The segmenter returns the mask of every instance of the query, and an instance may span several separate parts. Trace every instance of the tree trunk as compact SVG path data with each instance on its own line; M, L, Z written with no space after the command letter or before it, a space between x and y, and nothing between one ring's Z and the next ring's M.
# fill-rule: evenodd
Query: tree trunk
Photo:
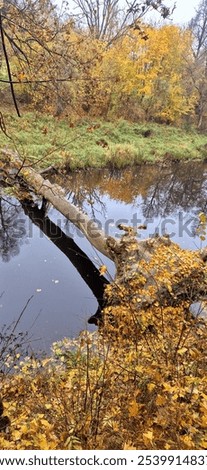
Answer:
M8 180L8 175L10 176L14 184L15 179L18 182L21 178L28 188L31 188L36 194L45 198L49 202L63 215L75 225L86 237L93 246L104 255L110 258L112 258L107 248L106 243L107 238L96 222L91 219L84 213L81 210L65 199L65 192L59 185L53 184L48 180L43 178L41 175L25 162L21 162L17 154L1 150L3 164L6 164L7 168L3 167L3 171L6 169Z

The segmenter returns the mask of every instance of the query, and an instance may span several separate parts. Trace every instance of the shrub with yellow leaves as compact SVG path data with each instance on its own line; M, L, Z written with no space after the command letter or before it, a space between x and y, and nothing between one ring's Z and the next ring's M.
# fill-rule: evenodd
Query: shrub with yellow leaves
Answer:
M1 390L5 410L11 421L10 432L0 434L0 449L202 449L206 449L207 437L206 430L207 424L206 323L200 315L193 316L191 312L192 303L199 300L200 295L206 293L207 281L207 270L206 265L199 253L186 251L171 243L155 243L149 259L137 259L137 252L140 248L130 233L129 240L124 236L122 242L123 253L118 253L122 261L117 272L116 280L106 288L106 306L103 312L103 323L95 334L83 331L77 339L72 340L66 339L54 344L52 357L41 361L24 360L14 374L2 377Z

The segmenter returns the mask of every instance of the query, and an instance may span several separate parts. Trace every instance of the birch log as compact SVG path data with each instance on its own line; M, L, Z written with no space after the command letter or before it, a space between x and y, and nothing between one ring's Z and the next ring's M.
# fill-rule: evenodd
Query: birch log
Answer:
M94 220L90 219L87 214L86 214L70 202L66 200L64 190L59 185L51 183L48 179L44 179L39 173L26 162L22 162L22 161L17 154L5 150L1 150L1 166L5 165L8 166L12 169L12 173L11 177L18 179L21 178L26 184L30 188L38 195L44 197L49 202L64 216L76 226L85 236L94 247L104 255L111 259L110 253L107 247L107 238L105 234ZM7 167L7 175L9 171Z

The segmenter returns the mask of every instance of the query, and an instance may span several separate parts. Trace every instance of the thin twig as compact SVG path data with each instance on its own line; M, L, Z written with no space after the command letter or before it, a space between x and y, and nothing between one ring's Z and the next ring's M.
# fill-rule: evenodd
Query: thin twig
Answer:
M0 12L0 32L2 43L2 47L6 63L7 70L8 74L11 91L12 96L15 108L18 116L21 117L18 107L15 94L12 78L10 67L9 60L7 53L5 41L4 36L4 31L2 21L2 16Z

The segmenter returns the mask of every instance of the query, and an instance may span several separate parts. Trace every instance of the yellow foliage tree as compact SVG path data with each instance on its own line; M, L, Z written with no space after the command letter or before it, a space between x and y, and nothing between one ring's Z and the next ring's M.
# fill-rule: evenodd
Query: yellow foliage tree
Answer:
M8 23L5 38L8 48L13 55L11 62L13 76L27 92L38 107L53 113L58 116L66 109L66 114L75 110L80 116L84 112L94 115L121 115L122 117L152 119L162 122L173 123L179 123L182 117L189 114L193 114L197 97L194 86L190 86L189 71L189 63L193 63L192 50L192 33L177 26L171 25L159 27L148 26L140 23L127 29L124 35L109 45L104 38L100 39L92 38L86 31L75 28L72 21L59 22L45 0L47 6L43 5L44 19L48 17L43 29L41 22L36 32L31 17L25 22L24 17L19 16L19 23L15 24L13 20L14 12L11 12L12 22ZM17 55L15 43L19 48Z
M187 81L186 74L186 58L188 58L188 64L191 59L191 53L192 38L190 32L182 29L176 26L165 26L158 28L144 26L145 34L135 31L129 30L125 36L104 52L103 62L99 66L99 73L103 79L101 86L103 92L104 88L111 97L111 105L116 104L116 108L120 107L121 102L127 106L131 97L132 108L136 103L144 112L147 119L153 118L162 121L173 122L177 122L182 116L192 112L196 97L193 91L189 94L189 89L186 85ZM108 78L107 87L104 81Z

